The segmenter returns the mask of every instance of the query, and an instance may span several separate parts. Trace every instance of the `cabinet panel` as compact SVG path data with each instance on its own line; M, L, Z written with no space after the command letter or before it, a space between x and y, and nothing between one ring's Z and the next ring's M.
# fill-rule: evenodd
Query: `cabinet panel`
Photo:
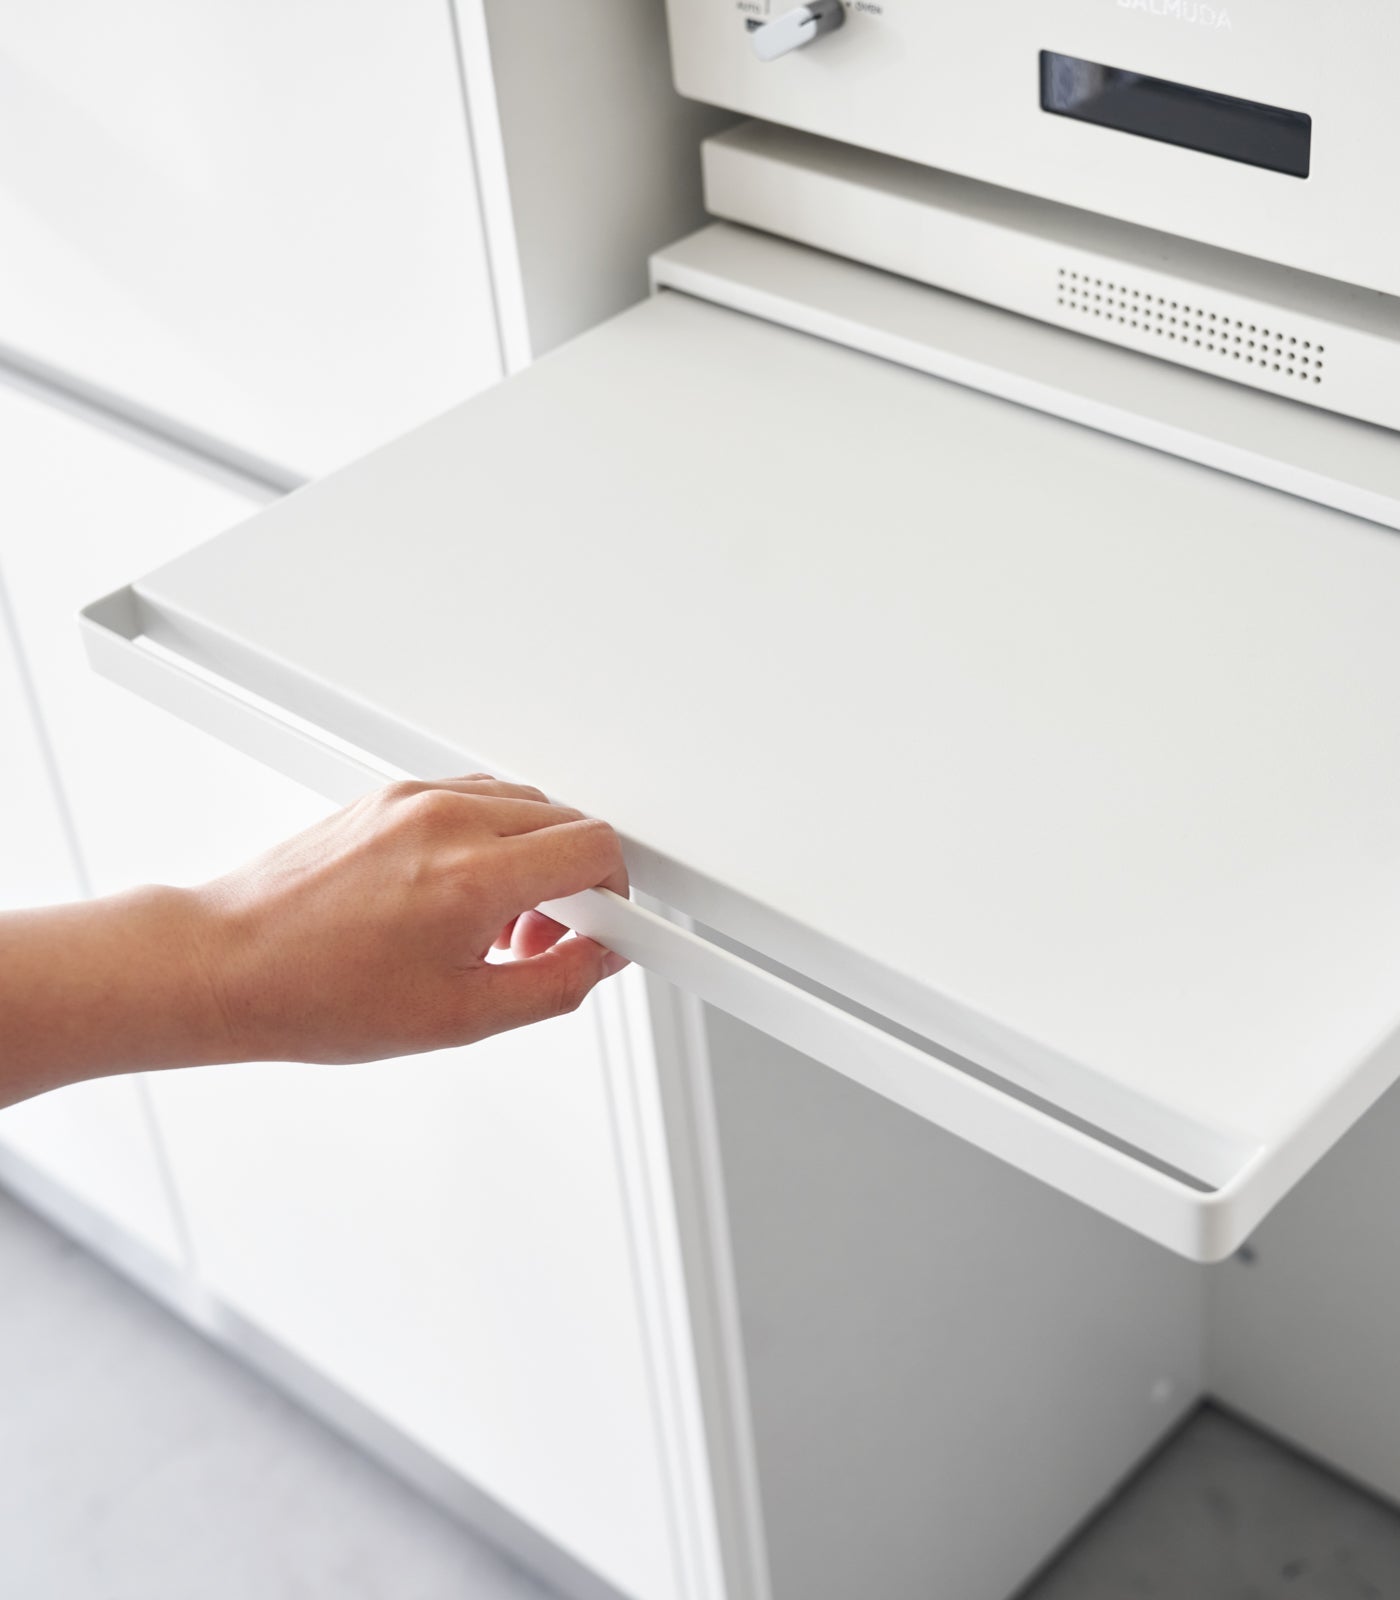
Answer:
M0 60L0 343L293 470L315 474L393 435L498 377L500 360L450 16L445 0L404 0L392 6L319 0L190 5L156 0L115 8L87 0L24 9L23 27L5 27Z
M662 6L639 0L589 0L589 5L554 5L543 28L539 9L511 0L456 0L490 243L499 253L496 280L504 335L516 365L543 354L645 296L649 255L705 223L699 156L701 140L733 120L731 116L677 95L672 85L666 19Z

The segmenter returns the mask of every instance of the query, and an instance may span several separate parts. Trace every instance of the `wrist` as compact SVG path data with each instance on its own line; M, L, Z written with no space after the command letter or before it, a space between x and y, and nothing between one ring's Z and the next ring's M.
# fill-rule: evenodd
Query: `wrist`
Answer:
M252 1060L249 1020L237 982L239 941L236 919L215 889L158 887L136 891L145 902L144 911L160 945L168 952L166 970L171 980L168 995L171 1019L179 1031L181 1043L175 1064L202 1065Z

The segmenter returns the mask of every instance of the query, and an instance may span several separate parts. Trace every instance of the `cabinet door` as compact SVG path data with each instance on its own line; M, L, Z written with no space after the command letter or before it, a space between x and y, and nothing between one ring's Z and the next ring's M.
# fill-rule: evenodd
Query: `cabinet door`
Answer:
M117 8L86 0L28 8L0 42L0 306L0 345L295 471L313 475L426 417L499 376L497 337L450 15L446 0L400 0L392 5L224 0L193 6L174 0L143 0Z
M340 1070L273 1065L155 1074L147 1079L200 1277L216 1297L628 1593L659 1600L673 1593L667 1519L603 1059L591 1012L455 1052ZM80 654L76 609L131 569L172 555L246 512L244 498L61 414L0 391L0 439L15 467L6 482L14 506L0 521L0 547L89 872L99 893L142 880L188 882L210 876L324 813L326 802L91 674ZM133 1084L117 1079L73 1094L132 1094Z

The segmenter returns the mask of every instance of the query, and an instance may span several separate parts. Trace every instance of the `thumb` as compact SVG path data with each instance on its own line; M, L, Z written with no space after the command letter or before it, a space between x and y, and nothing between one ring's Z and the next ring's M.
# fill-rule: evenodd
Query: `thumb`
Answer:
M627 962L594 940L575 935L530 958L485 966L486 991L482 1019L489 1032L499 1032L574 1011L598 982L620 970Z

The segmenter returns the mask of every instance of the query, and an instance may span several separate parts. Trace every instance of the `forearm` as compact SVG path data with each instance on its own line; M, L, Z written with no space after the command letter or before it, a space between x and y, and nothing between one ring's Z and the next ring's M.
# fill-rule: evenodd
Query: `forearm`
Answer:
M0 1106L67 1083L109 1074L167 1066L203 1064L230 1058L229 1035L210 973L197 894L168 888L146 888L110 898L47 909L0 915Z

